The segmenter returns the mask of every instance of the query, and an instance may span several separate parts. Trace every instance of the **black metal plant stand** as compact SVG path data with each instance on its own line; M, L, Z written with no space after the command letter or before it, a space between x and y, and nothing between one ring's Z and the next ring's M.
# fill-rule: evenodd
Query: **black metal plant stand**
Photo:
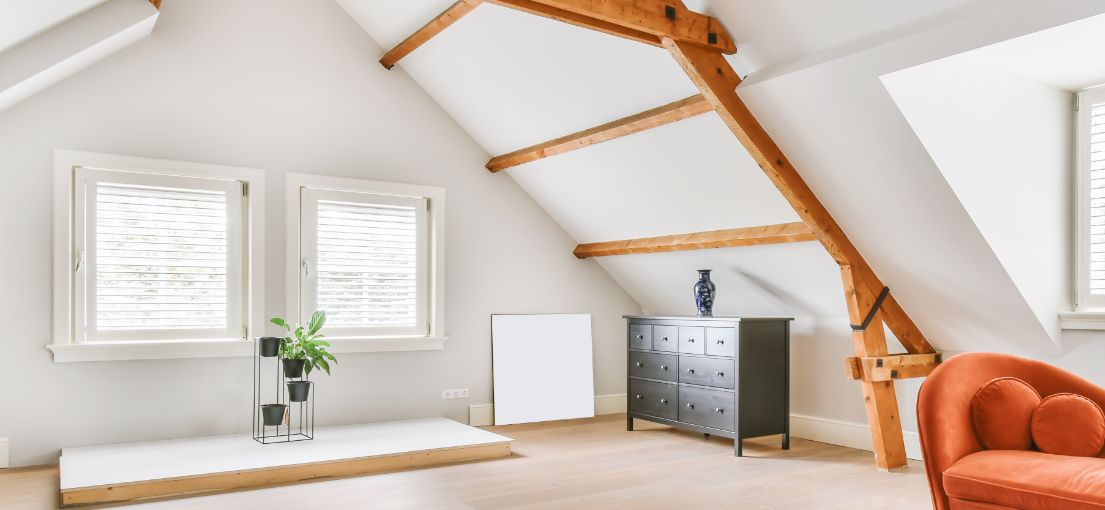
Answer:
M309 381L304 377L293 378L285 377L282 356L271 351L263 352L262 343L264 339L258 337L255 341L255 350L253 364L253 439L262 444L294 442L314 439L314 420L315 394L313 382ZM287 383L295 381L307 382L309 394L305 401L291 402ZM272 391L268 390L268 377L274 377ZM278 412L280 419L275 419ZM271 364L265 360L273 360Z

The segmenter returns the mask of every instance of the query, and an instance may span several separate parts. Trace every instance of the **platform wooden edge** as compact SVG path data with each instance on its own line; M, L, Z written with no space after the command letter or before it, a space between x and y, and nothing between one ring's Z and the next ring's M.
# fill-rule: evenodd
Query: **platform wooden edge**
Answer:
M123 503L175 498L240 490L265 488L307 481L377 474L421 468L508 457L512 455L511 440L495 443L401 453L314 463L255 469L89 487L74 488L60 491L60 504L63 509L96 504Z

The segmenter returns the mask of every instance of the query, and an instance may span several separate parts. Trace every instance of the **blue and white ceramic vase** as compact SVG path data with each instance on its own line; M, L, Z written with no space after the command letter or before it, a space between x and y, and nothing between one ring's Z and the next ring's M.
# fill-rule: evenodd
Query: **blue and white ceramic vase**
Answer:
M712 309L716 292L715 284L711 281L710 277L711 269L698 270L699 275L699 279L694 286L694 296L699 317L708 317L712 316Z

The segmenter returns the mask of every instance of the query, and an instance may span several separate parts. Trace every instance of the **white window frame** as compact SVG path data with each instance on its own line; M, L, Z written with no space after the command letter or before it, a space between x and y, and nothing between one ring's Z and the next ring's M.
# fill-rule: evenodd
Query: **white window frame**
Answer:
M328 335L337 352L357 352L442 350L447 339L445 332L445 189L440 187L417 185L300 173L287 173L285 177L286 231L286 296L285 317L296 318L301 321L314 310L309 298L305 297L310 288L309 278L305 284L304 254L310 249L310 241L303 239L303 226L312 219L311 211L304 207L304 193L310 193L322 197L339 197L346 193L386 195L424 199L428 205L425 260L425 283L420 288L420 292L425 292L425 299L421 300L426 318L424 323L428 329L425 333L405 334L380 330L379 334L370 336L351 331L336 330Z
M1105 86L1078 91L1076 103L1079 107L1075 115L1075 152L1076 175L1075 254L1074 260L1075 270L1073 286L1074 292L1075 310L1079 312L1105 312L1105 295L1094 296L1089 289L1090 259L1089 255L1090 241L1089 229L1090 219L1090 123L1091 105L1095 102L1105 102Z
M55 150L54 158L53 334L49 346L56 362L234 356L248 355L252 349L249 339L255 331L264 331L264 170L257 169L63 150ZM241 252L231 257L241 261L243 282L237 310L241 310L241 317L230 316L226 338L196 338L186 332L178 335L150 335L105 341L83 337L77 318L84 315L83 300L77 297L87 293L75 271L85 229L77 228L75 221L87 198L87 188L77 176L95 177L101 171L130 172L152 184L168 184L183 178L211 179L213 187L227 186L226 181L242 183L224 188L245 192L239 218L244 242L232 243L229 249ZM94 250L88 250L82 263L94 267ZM183 185L194 187L196 180Z

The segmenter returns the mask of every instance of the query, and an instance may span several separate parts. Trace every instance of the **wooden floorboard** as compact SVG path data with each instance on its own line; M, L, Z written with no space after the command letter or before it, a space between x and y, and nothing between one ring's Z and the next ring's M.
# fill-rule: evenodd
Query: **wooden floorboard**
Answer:
M391 509L491 510L498 509L628 509L714 508L770 510L799 509L873 509L918 510L931 508L922 465L911 460L907 469L891 473L877 471L871 464L872 453L793 438L791 451L779 450L777 436L745 441L745 458L732 457L732 440L709 438L638 420L636 432L626 432L624 415L610 415L592 419L488 428L516 439L510 459L302 484L126 506L143 510L180 509L224 510L251 508ZM57 474L55 466L0 472L1 507L32 510L56 508Z

